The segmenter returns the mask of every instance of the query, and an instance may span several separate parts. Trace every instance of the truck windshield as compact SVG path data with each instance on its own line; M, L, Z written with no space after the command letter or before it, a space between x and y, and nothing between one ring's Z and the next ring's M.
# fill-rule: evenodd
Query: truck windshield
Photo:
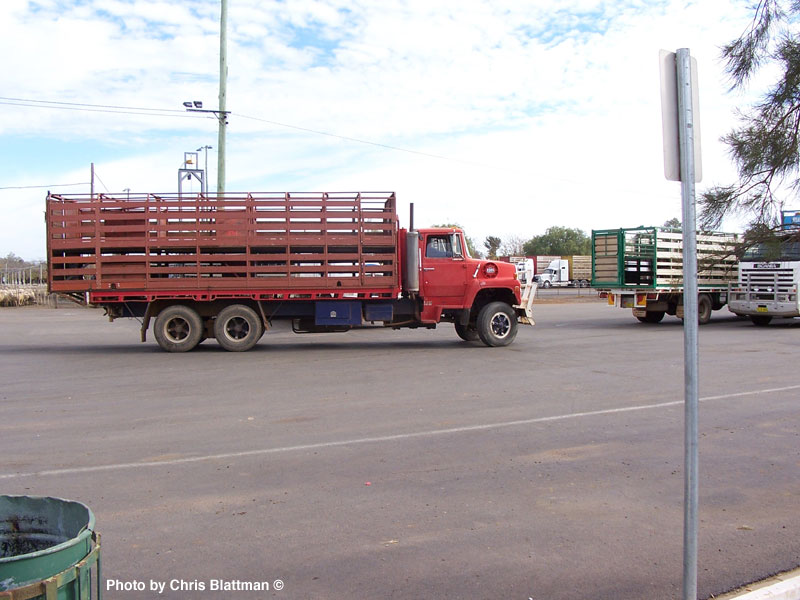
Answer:
M742 259L744 261L762 262L773 261L800 261L800 242L794 241L785 241L781 243L777 242L771 243L770 242L757 244L747 250Z

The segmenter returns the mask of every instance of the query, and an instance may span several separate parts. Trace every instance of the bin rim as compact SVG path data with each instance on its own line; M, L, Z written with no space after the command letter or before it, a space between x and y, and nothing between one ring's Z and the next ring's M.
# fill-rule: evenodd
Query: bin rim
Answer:
M69 504L79 505L87 511L88 521L74 536L65 541L53 546L38 551L5 557L0 557L0 564L5 563L9 563L25 559L36 558L50 554L57 553L78 543L94 533L95 523L95 516L89 507L82 502L51 496L25 495L1 494L0 498L43 500L54 500Z

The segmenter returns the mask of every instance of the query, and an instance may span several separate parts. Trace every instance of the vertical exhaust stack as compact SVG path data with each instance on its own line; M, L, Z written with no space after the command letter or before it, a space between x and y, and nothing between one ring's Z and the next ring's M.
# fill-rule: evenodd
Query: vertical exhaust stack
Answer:
M414 293L419 292L420 259L419 252L419 234L414 228L414 204L410 202L410 208L409 229L406 235L406 257L403 274L404 286L405 290L410 293Z

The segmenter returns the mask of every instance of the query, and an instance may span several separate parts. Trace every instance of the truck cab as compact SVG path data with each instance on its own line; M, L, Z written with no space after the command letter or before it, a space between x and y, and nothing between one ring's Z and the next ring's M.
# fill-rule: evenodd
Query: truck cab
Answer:
M567 260L552 260L547 268L543 272L536 276L537 280L542 287L547 288L556 285L566 284L569 280L569 266Z
M800 284L800 244L793 235L787 234L785 238L774 243L759 243L748 249L739 264L737 284L730 286L728 297L729 310L737 315L748 317L755 325L762 326L769 324L773 318L790 318L800 316L800 300L797 295Z
M422 306L419 320L423 323L453 322L461 339L482 339L486 344L493 330L497 344L506 336L515 335L517 320L533 324L529 302L523 303L521 286L515 265L499 261L476 259L470 256L463 231L455 228L429 228L410 232L412 241L408 245L406 265L407 270L418 270L418 286L406 284L408 294L417 294ZM405 280L413 282L414 277L407 275Z

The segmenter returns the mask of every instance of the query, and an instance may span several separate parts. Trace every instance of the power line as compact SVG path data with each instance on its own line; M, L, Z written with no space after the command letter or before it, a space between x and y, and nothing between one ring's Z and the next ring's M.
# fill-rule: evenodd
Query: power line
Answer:
M465 160L381 143L298 126L237 113L230 113L240 118L258 121L291 129L344 140L422 156L488 169L526 175L530 174L526 171L518 169ZM595 184L590 182L541 174L540 178L563 183L593 187ZM641 194L639 190L619 188L618 191L633 194Z
M16 186L0 187L0 190L11 190L34 189L44 189L60 187L67 187L85 185L90 185L90 182L79 182L81 183L58 184L42 185L20 186Z
M196 119L201 118L212 118L207 115L202 115L187 114L183 111L171 109L164 109L140 107L133 107L106 105L100 105L46 101L16 98L0 97L0 105L21 106L26 107L50 109L70 110L74 111L138 115L142 116L188 118Z
M258 121L283 127L306 132L340 139L384 148L433 158L469 164L475 166L488 166L478 163L444 156L391 145L332 133L278 122L270 120L237 113L230 113L235 116L246 119Z
M106 192L111 193L109 189L99 176L96 169L94 171L94 176L103 186L106 190Z
M178 109L171 109L107 105L40 100L0 96L0 105L7 105L107 113L165 117L218 119L209 115L190 114ZM529 173L516 169L450 157L446 156L338 134L237 113L230 113L238 117L295 130L396 151L483 168L528 175ZM593 185L586 181L542 175L542 179L580 185ZM0 189L27 189L24 187L0 187ZM619 191L630 193L640 193L639 191L620 189ZM29 186L45 188L49 186ZM66 185L80 185L78 184L62 184Z
M20 102L25 102L48 105L61 105L81 107L123 109L142 111L168 112L183 114L185 111L178 109L150 108L144 107L121 106L113 105L104 105L84 103L56 101L40 100L22 98L4 97L0 96L0 100Z

